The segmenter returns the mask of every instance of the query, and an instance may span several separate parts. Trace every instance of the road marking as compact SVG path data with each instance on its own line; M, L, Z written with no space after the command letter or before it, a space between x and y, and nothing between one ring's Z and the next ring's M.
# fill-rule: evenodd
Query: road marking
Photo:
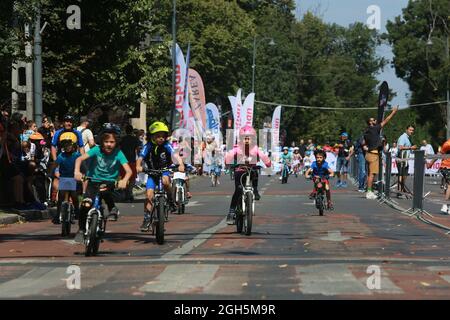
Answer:
M432 267L427 267L428 270L435 272L450 272L450 268L449 267L441 266L430 266ZM450 275L439 275L439 277L440 277L447 282L450 283Z
M348 240L352 238L347 236L342 236L341 231L337 230L334 231L328 231L328 233L326 237L323 237L319 238L319 239L327 241L336 241L338 242Z
M203 294L222 295L229 295L236 296L242 294L244 288L242 284L244 283L248 283L248 271L243 274L240 270L239 272L232 272L231 274L219 275L208 284L203 290Z
M226 217L216 225L210 228L203 231L196 236L191 240L180 247L170 251L157 260L163 260L168 258L177 259L182 258L180 257L187 254L191 251L202 244L207 240L215 233L219 230L224 228L227 226L226 221Z
M203 203L199 203L199 201L190 201L186 206L186 207L190 207L201 206L205 204Z
M212 280L219 269L219 265L184 264L169 265L153 281L148 282L138 290L146 292L153 292L166 293L170 292L181 293L188 293L193 290L203 288Z
M17 278L0 284L0 298L18 298L26 296L37 295L41 293L44 290L56 287L66 288L65 277L67 279L66 268L59 268L37 267Z
M301 267L296 267L297 276L299 277L300 281L299 287L301 292L305 294L319 294L327 296L342 295L352 295L356 294L365 295L370 295L371 291L365 286L342 264L329 264L325 265L316 265Z
M67 243L71 245L77 245L78 243L73 240L71 240L65 239L60 241Z

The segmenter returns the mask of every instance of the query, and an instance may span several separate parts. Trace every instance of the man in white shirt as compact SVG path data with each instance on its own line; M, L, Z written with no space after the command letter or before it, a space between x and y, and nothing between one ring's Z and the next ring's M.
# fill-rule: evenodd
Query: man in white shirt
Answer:
M82 136L83 143L85 152L87 152L96 145L94 140L94 136L92 132L89 128L89 126L92 121L92 120L85 116L80 117L80 126L78 126L76 130L80 132ZM83 161L81 168L81 172L86 175L89 165L89 161L90 159L85 160L87 161ZM83 195L86 191L88 181L84 181L83 184Z
M84 116L83 115L80 119L80 125L77 129L81 134L82 136L85 152L88 152L91 148L95 146L95 144L94 137L92 132L89 128L90 123L92 122L88 117Z
M429 145L426 140L423 140L420 149L421 150L425 151L425 156L430 155L434 155L435 153L433 148L430 143Z

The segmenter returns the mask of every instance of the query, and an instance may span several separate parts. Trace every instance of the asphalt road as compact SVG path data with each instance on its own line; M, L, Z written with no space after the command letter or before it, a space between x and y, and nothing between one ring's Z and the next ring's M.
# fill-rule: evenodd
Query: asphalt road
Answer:
M152 235L139 232L143 208L142 199L133 204L119 204L121 214L120 221L109 223L107 234L97 257L83 257L84 247L60 236L59 229L48 220L6 226L0 229L0 299L124 299L282 299L450 299L450 240L444 231L406 216L376 201L369 201L352 187L333 191L335 210L320 217L308 196L311 188L310 182L301 177L291 177L288 184L282 185L276 176L260 178L261 201L257 202L252 236L237 234L234 226L227 226L224 219L230 202L233 186L229 176L223 176L221 185L212 189L207 178L197 178L192 187L193 197L185 215L170 215L170 220L166 225L166 244L158 245ZM80 271L80 289L69 288L67 279L72 279L70 266L78 266Z

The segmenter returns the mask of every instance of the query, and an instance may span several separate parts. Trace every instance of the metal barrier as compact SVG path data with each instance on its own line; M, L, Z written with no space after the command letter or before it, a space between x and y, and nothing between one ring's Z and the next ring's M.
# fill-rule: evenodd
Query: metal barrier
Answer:
M382 159L382 170L379 175L383 178L378 178L378 181L374 181L374 190L378 191L379 200L383 202L388 202L404 212L412 215L421 212L425 212L424 201L431 191L425 189L425 181L428 181L427 185L435 186L439 184L436 180L440 179L440 174L433 177L426 177L425 172L426 160L437 159L443 159L450 158L450 155L443 155L425 156L424 150L412 151L412 157L405 159L394 159L398 165L405 162L414 161L414 173L403 177L412 176L413 180L407 184L404 183L404 179L399 179L398 176L401 172L395 175L392 172L392 155L388 152L383 154ZM358 184L359 169L356 155L350 159L350 165L349 176L355 186ZM391 197L396 194L398 198L403 197L411 201L411 206L409 209L401 208ZM393 181L396 176L396 182ZM405 178L407 181L411 180ZM403 183L405 185L398 185Z

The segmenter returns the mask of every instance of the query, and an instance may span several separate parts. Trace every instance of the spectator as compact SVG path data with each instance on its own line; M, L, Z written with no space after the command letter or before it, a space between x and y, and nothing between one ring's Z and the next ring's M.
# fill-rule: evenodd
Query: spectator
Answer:
M336 146L338 150L337 155L337 169L336 171L338 180L336 186L337 188L341 187L346 188L347 186L347 177L349 161L350 158L353 154L353 146L349 138L348 133L345 132L340 135L340 140Z
M435 153L433 148L431 144L427 143L427 140L423 140L421 145L420 150L425 151L425 156L430 155L434 155Z
M85 152L87 152L96 145L94 140L94 136L92 132L89 128L92 122L93 121L86 116L82 116L80 119L80 126L79 126L75 129L80 132L82 139L83 145ZM80 169L82 174L86 174L90 164L90 161L92 161L92 158L90 158L81 163L81 167ZM83 181L83 195L86 191L87 185L88 185L88 181Z
M306 146L304 142L304 139L301 139L298 148L299 146L299 151L301 155L302 158L304 158L306 150L307 150Z
M37 126L35 122L31 120L28 120L26 123L26 129L22 135L21 136L21 141L28 141L29 137L34 133L37 132Z
M373 181L375 175L379 174L379 153L382 146L380 135L381 130L391 119L398 111L398 106L393 109L390 115L379 124L377 124L377 120L374 118L370 118L367 122L368 126L364 134L364 145L363 147L366 152L365 158L368 164L369 168L369 172L367 182L367 188L366 199L377 199L377 197L373 191Z
M46 116L45 115L42 119L42 124L38 131L44 138L47 147L49 147L51 146L51 142L54 132L52 129L52 124L50 119Z
M358 165L358 190L361 194L362 193L366 192L365 187L366 189L366 185L367 175L366 168L365 151L363 147L364 145L364 136L362 135L356 140L354 149L355 155Z
M412 144L410 138L414 133L415 129L414 125L408 125L405 132L400 136L397 142L398 148L398 159L404 161L397 161L397 165L399 173L398 176L398 182L397 187L399 192L406 192L407 190L405 185L409 169L409 164L407 159L411 157L411 151L417 150L417 146ZM402 195L398 192L397 196L399 197Z
M314 152L316 146L314 145L316 144L314 144L312 139L308 139L307 147L307 151L308 149L309 151Z
M398 150L397 143L395 142L393 142L391 147L389 148L388 152L392 153L391 154L392 159L396 159L396 158L398 154Z
M133 134L133 129L132 125L128 124L125 127L125 131L126 135L122 138L120 143L121 149L123 153L127 159L129 164L132 171L132 175L129 181L128 187L125 190L126 194L125 201L134 201L133 192L133 187L134 187L137 175L136 168L136 161L142 147L141 141ZM125 170L121 169L121 177L125 177Z

